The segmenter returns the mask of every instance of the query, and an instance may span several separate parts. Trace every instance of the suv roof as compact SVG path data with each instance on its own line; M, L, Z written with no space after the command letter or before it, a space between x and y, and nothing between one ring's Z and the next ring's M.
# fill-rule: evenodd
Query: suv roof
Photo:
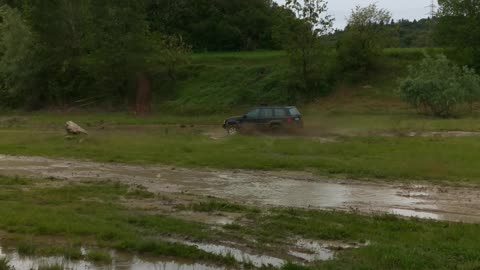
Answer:
M296 106L259 106L255 108L262 109L267 108L267 109L271 108L272 109L279 109L277 108L287 109L296 108Z

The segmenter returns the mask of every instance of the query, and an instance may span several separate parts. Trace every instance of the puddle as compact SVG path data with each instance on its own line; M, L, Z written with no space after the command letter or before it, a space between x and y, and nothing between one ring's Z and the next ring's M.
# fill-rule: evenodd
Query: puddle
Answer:
M112 252L112 256L113 260L111 265L97 265L83 260L75 261L69 261L62 257L31 257L21 256L13 249L9 249L0 247L0 258L8 257L10 266L17 270L36 270L41 266L50 266L59 265L68 270L129 270L133 269L138 270L209 270L221 270L226 268L224 267L216 267L195 263L192 264L169 260L160 261L156 260L148 260L135 256L129 256Z
M279 267L283 266L286 262L282 259L270 256L264 255L256 255L245 252L239 249L229 247L221 245L209 244L196 243L190 242L181 242L183 244L196 247L201 250L218 255L225 256L232 256L236 261L245 263L249 263L257 267L268 266Z
M333 182L304 173L280 172L234 171L208 171L161 167L132 166L78 161L58 160L43 158L0 156L0 175L64 179L73 181L90 180L113 180L132 185L140 185L155 193L178 193L183 192L196 195L209 196L256 205L321 209L328 210L355 211L369 214L374 213L385 213L408 217L414 217L457 222L480 223L480 189L467 188L407 185L393 185L353 181ZM223 219L220 224L228 221Z
M318 261L325 261L334 259L335 255L335 251L328 249L326 245L320 243L315 241L302 240L298 240L296 244L296 247L301 249L310 251L312 253L308 253L294 252L302 256L301 258L309 262Z
M425 212L418 211L414 210L402 209L392 209L390 214L408 217L424 219L429 219L436 220L440 219L440 216L438 214Z

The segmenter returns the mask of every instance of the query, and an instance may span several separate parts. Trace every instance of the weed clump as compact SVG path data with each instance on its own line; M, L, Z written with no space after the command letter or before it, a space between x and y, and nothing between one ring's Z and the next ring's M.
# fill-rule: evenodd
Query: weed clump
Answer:
M32 243L23 242L19 244L18 243L17 250L20 256L33 256L37 254L38 249L36 245Z
M38 268L38 270L63 270L67 269L67 268L60 264L55 264L49 265L51 264L46 264L44 265L40 265Z
M15 269L11 266L10 265L10 260L8 258L4 257L5 258L0 258L0 270L13 270Z
M106 252L97 250L91 250L87 255L87 260L95 263L102 264L108 264L112 262L112 258L110 254Z

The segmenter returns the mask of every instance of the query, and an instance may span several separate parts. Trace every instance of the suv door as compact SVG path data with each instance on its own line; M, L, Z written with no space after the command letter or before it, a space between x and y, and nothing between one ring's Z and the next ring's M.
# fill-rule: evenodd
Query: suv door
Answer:
M246 114L242 122L242 129L244 129L246 131L254 129L256 129L258 124L260 113L260 109L255 109Z
M271 121L275 120L274 119L274 110L271 108L262 108L260 112L260 115L258 123L258 127L261 129L265 130L269 128L270 126Z

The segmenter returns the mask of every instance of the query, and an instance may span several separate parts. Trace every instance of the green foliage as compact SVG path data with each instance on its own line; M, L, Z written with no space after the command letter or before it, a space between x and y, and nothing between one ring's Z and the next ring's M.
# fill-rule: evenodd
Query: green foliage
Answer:
M404 60L415 63L423 59L427 55L434 56L445 53L445 50L441 48L388 48L384 50L384 55L390 59L387 60L400 64L404 64L399 61Z
M325 93L330 90L331 77L333 69L332 56L332 50L326 46L320 37L326 34L332 27L333 19L327 14L327 2L324 0L310 0L306 1L290 0L286 2L283 12L285 15L279 17L278 27L274 30L276 39L281 41L289 59L289 86L288 86L292 100L301 101L309 100Z
M148 19L153 29L170 35L181 35L187 43L192 44L194 51L230 51L264 49L274 49L279 47L272 40L272 29L274 21L279 14L275 13L279 6L270 0L219 0L215 1L205 0L151 0L148 9Z
M466 67L461 68L451 63L445 56L431 57L427 56L421 63L410 68L410 74L402 83L400 87L402 96L404 100L416 108L439 117L449 117L455 114L463 105L470 105L480 98L480 76L476 75L474 71Z
M457 62L462 65L467 65L474 68L478 71L480 70L480 6L476 0L439 0L438 23L436 27L435 35L438 42L442 45L455 48L451 53Z
M147 6L145 1L106 1L96 2L87 0L81 1L58 0L43 2L32 0L24 0L20 10L13 9L6 5L2 7L2 17L0 47L0 72L2 105L16 107L21 105L32 108L83 106L103 104L128 107L138 95L136 89L138 74L142 74L149 81L154 81L157 89L175 79L176 68L185 62L189 49L180 37L165 35L159 32L153 32L147 19Z
M405 19L402 19L396 22L393 22L385 26L390 28L394 35L391 46L395 47L404 48L423 48L434 47L437 45L434 39L433 34L434 27L436 23L436 19L428 18L423 19L410 21Z
M36 50L35 46L36 40L30 28L22 17L20 13L17 9L13 9L6 5L0 7L0 15L1 19L0 26L0 106L5 106L7 107L20 105L24 99L30 99L35 82L31 78L37 76L37 68L41 65L30 61Z
M351 76L355 80L366 75L378 66L378 60L382 54L384 49L388 44L391 32L384 25L390 21L391 17L390 12L384 9L378 8L376 4L372 4L365 7L357 6L352 12L348 21L348 25L338 44L338 64L341 71Z

